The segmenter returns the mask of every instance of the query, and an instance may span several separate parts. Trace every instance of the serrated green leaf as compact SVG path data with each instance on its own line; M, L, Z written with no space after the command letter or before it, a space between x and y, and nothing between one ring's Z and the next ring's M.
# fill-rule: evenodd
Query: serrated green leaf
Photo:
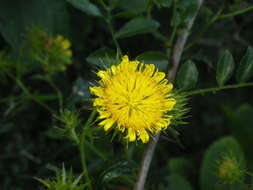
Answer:
M107 67L113 64L115 64L117 56L117 53L113 50L109 48L101 48L97 50L89 55L86 59L86 61L94 65L99 66L107 66Z
M198 79L198 71L195 64L191 61L189 60L180 67L176 80L177 84L180 89L187 90L194 88L196 86Z
M153 32L158 29L159 25L160 25L156 20L143 18L136 18L131 20L127 23L116 33L115 37L117 38L121 38L134 36L140 34L149 33Z
M248 47L246 54L245 54L240 63L239 67L237 71L236 78L238 82L246 82L253 74L253 49L252 47Z
M227 49L222 57L220 57L220 58L217 65L216 79L219 86L223 86L231 77L233 73L235 66L233 57L231 53L230 53Z
M146 52L145 52L137 56L136 59L145 63L146 64L153 64L157 67L159 71L161 71L165 72L167 67L168 61L168 57L164 54L160 52L156 51L148 51Z
M101 12L97 6L87 0L65 0L68 2L74 7L80 10L89 15L95 16L97 17L101 17L103 16Z

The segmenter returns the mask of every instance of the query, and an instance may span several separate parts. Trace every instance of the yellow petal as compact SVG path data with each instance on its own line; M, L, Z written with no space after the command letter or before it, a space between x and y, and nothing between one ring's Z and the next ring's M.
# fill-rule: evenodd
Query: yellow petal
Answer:
M93 106L96 106L94 107L99 106L103 106L104 104L104 100L100 98L96 98L93 103Z
M173 109L176 103L176 100L172 98L170 98L166 103L165 105L168 111Z
M111 116L112 115L108 112L103 111L99 110L98 109L99 115L99 117L97 118L102 119L107 118Z
M139 136L141 140L143 143L147 143L149 140L149 135L145 129L143 129L142 131L141 129Z
M110 77L106 71L100 71L96 74L103 80L108 79Z
M102 88L100 87L91 87L89 88L91 93L95 95L100 97L103 96L104 92Z
M65 40L62 41L62 45L61 43L63 49L68 49L71 45L70 41L65 39Z
M65 53L65 55L70 57L71 55L72 57L72 51L70 50L66 50Z
M129 62L129 59L127 55L124 55L122 59L122 62Z
M163 72L156 72L154 76L154 80L156 80L158 82L162 81L165 77L165 73Z
M128 138L130 142L132 142L136 140L136 134L134 129L132 128L128 128L128 135L125 137Z
M117 72L117 67L113 65L111 68L111 71L114 76Z
M103 121L99 123L99 125L104 126L104 130L107 131L113 126L114 122L114 120L112 119L105 119L107 120L103 120Z
M155 70L155 66L152 64L148 64L150 65L146 65L145 68L145 69L143 73L147 74L148 76L152 76L153 75Z

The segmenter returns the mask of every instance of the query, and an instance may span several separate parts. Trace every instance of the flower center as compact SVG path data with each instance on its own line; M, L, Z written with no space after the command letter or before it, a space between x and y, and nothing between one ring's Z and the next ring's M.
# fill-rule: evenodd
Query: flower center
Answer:
M109 85L107 85L105 90L107 99L107 110L111 112L113 118L118 121L121 125L134 127L136 129L142 127L149 126L158 121L162 116L164 106L162 101L165 101L165 95L160 89L156 87L156 83L146 76L141 75L138 71L134 73L132 73L131 78L120 74L114 76Z

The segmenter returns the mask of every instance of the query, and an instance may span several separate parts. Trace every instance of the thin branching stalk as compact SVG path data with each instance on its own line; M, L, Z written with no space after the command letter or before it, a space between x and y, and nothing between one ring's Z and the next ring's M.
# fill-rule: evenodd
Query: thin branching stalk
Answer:
M61 110L63 109L63 96L60 90L55 84L50 76L47 76L47 80L50 85L56 92L58 97L60 111Z
M47 110L51 113L53 114L55 113L54 109L53 109L49 106L40 101L36 98L35 97L33 94L31 94L29 90L20 79L9 73L8 72L8 76L16 82L16 83L25 94L26 94L27 98L28 98L33 101L40 105L42 107Z
M233 17L239 15L244 14L248 12L253 11L253 5L244 9L229 13L220 15L218 19L225 19Z
M86 163L85 146L85 135L87 128L91 126L92 123L97 112L96 113L96 109L93 109L93 110L88 119L84 125L84 127L83 127L79 142L80 142L79 147L81 162L83 170L84 175L85 183L87 183L88 189L90 190L94 189L92 187L91 181L89 177L87 163Z
M200 89L188 92L186 92L187 97L188 96L191 96L201 94L212 93L216 93L218 91L232 89L244 87L253 86L253 82L248 82L250 83L242 83L230 85L228 85L217 87L208 88L204 89Z
M172 59L172 66L170 70L169 69L167 73L168 78L170 81L174 81L176 74L184 48L187 39L195 19L196 15L187 23L186 27L179 35L173 50ZM159 140L160 135L158 132L158 134L154 136L153 140L149 143L145 152L143 158L137 181L135 185L134 190L143 190L150 165L157 144ZM199 0L199 8L203 2L203 0Z

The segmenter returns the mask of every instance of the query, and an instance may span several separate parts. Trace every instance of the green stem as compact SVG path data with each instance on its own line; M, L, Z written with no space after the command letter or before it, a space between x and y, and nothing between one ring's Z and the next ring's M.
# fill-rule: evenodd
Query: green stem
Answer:
M147 12L146 10L147 14L147 18L149 18L149 20L152 16L153 0L152 2L152 0L148 0L146 4L146 8Z
M170 44L169 41L166 36L165 36L159 32L155 31L157 32L153 32L152 34L156 39L161 41L167 46L171 45Z
M188 45L185 47L184 51L185 51L193 46L197 43L198 43L201 38L215 21L219 19L219 17L221 14L223 10L223 8L220 8L217 12L205 25L201 32L198 34L196 39Z
M91 126L92 122L93 121L96 114L96 109L93 109L93 110L88 119L84 125L84 127L83 127L79 142L80 142L79 147L81 162L84 174L85 182L87 182L89 190L92 190L91 180L90 180L88 172L88 169L86 161L85 148L85 135L87 128Z
M220 20L221 19L225 19L239 15L246 13L253 10L253 6L250 6L250 7L240 10L226 14L220 15L218 19Z
M45 104L35 98L34 97L25 86L22 82L21 80L17 79L16 80L17 85L23 90L23 91L28 97L29 98L43 107L49 111L49 112L54 113L54 110L52 108Z
M251 83L245 83L230 85L223 86L219 87L215 87L203 89L201 89L193 91L187 92L186 95L189 96L201 94L210 93L210 92L215 93L218 91L230 89L232 89L244 87L253 86L253 82L249 82Z
M244 9L229 13L225 14L221 14L223 9L224 8L220 8L219 10L206 25L202 31L201 31L196 40L195 40L186 47L185 50L189 49L191 47L196 44L203 35L209 28L212 24L218 20L227 19L231 17L233 17L239 15L244 14L248 12L253 10L253 6L251 6L249 7Z
M52 114L56 112L50 107L46 104L45 104L42 102L38 100L31 94L22 81L11 74L9 73L7 73L9 77L13 79L20 88L27 96L29 98L40 105L41 106L47 110L51 113L52 113Z
M174 41L176 34L176 33L178 26L179 25L175 24L174 23L171 36L169 41L170 43L170 45L172 45ZM173 19L172 17L173 21L175 18L174 18L176 14L176 9L177 1L175 0L173 8Z
M58 97L60 110L64 109L63 108L63 96L60 90L59 89L52 80L50 76L48 76L46 77L48 82L52 88L56 91Z
M117 56L120 55L122 55L122 52L119 44L116 37L115 38L115 33L112 21L111 8L106 5L103 0L99 0L99 2L103 8L104 8L107 13L107 18L106 16L105 20L108 25L109 30L111 34L113 41L114 44L117 50Z
M100 3L106 11L107 13L107 18L105 20L108 25L109 30L111 34L114 44L117 50L117 52L120 56L122 53L122 52L120 48L119 44L116 37L115 38L115 33L112 21L111 9L105 4L103 0L100 0Z
M175 39L177 28L177 26L174 26L172 32L169 42L171 43L169 44L173 44L174 39Z

